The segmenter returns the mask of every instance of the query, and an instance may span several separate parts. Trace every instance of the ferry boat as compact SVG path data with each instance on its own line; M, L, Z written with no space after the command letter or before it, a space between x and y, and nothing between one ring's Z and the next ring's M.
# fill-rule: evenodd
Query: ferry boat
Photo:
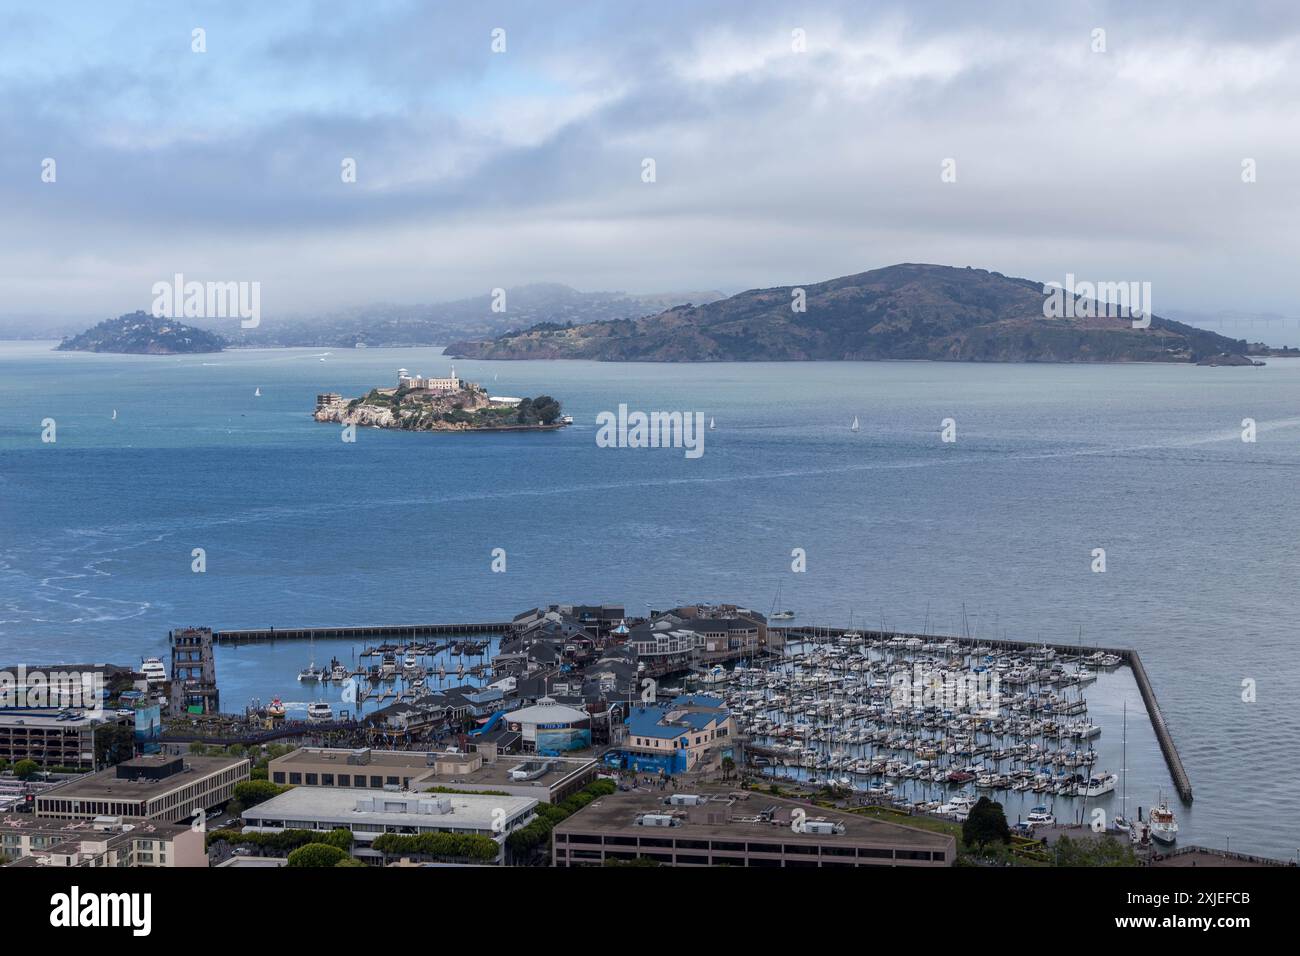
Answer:
M1149 814L1150 834L1153 839L1162 843L1171 844L1177 839L1178 826L1173 811L1169 809L1166 803L1162 802L1160 806L1151 809Z
M327 721L333 719L333 713L328 703L318 701L309 703L307 710L307 716L309 721Z
M1115 773L1101 772L1092 775L1083 789L1083 797L1097 797L1114 791L1118 781L1118 777Z
M142 660L141 672L146 678L148 686L156 686L165 683L167 679L166 668L158 657L149 657Z

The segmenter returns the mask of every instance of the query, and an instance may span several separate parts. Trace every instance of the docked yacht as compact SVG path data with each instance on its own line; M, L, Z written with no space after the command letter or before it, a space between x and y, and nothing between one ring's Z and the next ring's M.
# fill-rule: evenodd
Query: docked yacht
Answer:
M301 671L298 676L298 681L306 683L314 683L319 682L326 677L326 673L324 669L316 666L313 660L309 666Z
M336 659L332 663L330 674L330 679L336 682L340 682L344 681L348 678L349 674L347 667Z
M153 687L163 684L167 679L166 668L157 656L143 659L140 672L145 676L148 686Z
M1118 775L1106 772L1100 772L1092 775L1083 789L1082 795L1086 797L1097 797L1114 791L1118 781Z
M1166 803L1162 802L1160 806L1151 809L1149 813L1150 834L1153 839L1162 843L1171 844L1177 839L1178 826L1173 811L1169 809Z
M1027 817L1027 823L1031 826L1054 826L1057 820L1047 806L1040 805L1033 807Z

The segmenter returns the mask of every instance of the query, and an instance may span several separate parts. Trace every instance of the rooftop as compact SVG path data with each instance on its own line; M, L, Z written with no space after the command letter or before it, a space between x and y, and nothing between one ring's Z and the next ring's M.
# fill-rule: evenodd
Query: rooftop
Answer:
M729 791L698 790L711 801L701 806L678 806L666 804L664 793L622 792L599 798L556 826L555 833L598 832L634 836L670 836L678 838L777 838L783 843L870 845L885 848L946 850L949 862L955 853L955 840L946 835L839 811L816 807L755 792L743 793L744 799L732 799ZM844 833L824 834L795 832L790 824L796 809L804 810L808 822L823 820L844 825ZM673 814L684 820L681 827L658 829L635 824L638 814Z
M243 818L247 825L258 826L262 820L302 821L308 822L432 827L492 831L497 810L503 810L507 821L536 807L539 801L525 797L470 794L422 794L315 787L297 787L244 811Z
M159 779L140 778L134 780L118 778L116 766L76 778L42 793L37 800L51 797L105 799L150 799L197 779L242 764L249 766L246 758L186 755L183 759L185 768L182 772ZM130 763L134 766L142 766L154 760L160 764L176 758L164 755L137 758Z

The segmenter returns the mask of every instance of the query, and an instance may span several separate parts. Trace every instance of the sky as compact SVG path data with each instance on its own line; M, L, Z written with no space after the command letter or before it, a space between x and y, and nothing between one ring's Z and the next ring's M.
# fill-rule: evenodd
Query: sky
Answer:
M1291 4L862 2L424 2L2 3L0 21L0 314L107 317L150 305L152 284L181 272L188 280L260 282L263 314L325 312L373 302L430 303L536 281L632 292L749 288L806 283L907 261L970 265L1040 280L1151 281L1154 307L1300 314L1292 264L1300 245L1300 122L1300 7ZM344 160L356 161L356 182L343 182ZM493 30L504 30L504 51L493 51ZM654 182L643 181L644 160L654 159Z

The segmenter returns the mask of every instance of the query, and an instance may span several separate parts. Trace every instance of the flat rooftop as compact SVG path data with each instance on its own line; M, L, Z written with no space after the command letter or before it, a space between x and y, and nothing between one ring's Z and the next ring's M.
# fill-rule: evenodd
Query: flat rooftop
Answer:
M334 823L465 829L491 831L499 809L503 811L507 821L538 806L538 800L526 797L470 794L421 794L406 792L367 791L322 787L296 787L244 811L242 815L246 825L258 826L262 820L302 821L317 823ZM448 801L450 812L413 812L406 808L416 801L423 802ZM404 809L386 810L360 810L357 805L371 800L378 801L382 804L403 805Z
M14 728L19 726L44 729L48 728L89 729L92 719L88 712L78 710L75 717L60 718L58 709L27 710L0 708L0 726ZM106 709L95 714L93 719L102 723L117 721L118 715L112 710Z
M115 766L77 778L38 794L38 800L48 797L105 799L150 799L200 778L247 762L245 758L185 755L183 759L185 770L158 780L143 778L135 780L118 778ZM137 767L174 760L174 756L159 755L136 758L129 763Z
M747 799L736 799L728 803L730 791L699 789L686 792L713 798L702 806L678 806L665 803L666 793L620 792L599 798L556 826L555 833L595 832L652 837L738 839L778 839L783 843L832 844L854 843L886 848L952 850L955 841L951 836L845 812L826 809L750 791ZM807 821L823 820L843 824L844 833L826 834L793 832L791 822L795 809L803 809ZM684 822L678 827L649 827L635 824L636 816L647 813L680 815ZM727 822L706 822L704 814L727 813ZM756 819L770 812L770 820Z
M48 836L60 836L68 840L107 839L128 832L137 837L169 838L189 829L189 824L175 824L129 817L113 818L118 824L131 826L130 831L124 831L119 825L105 830L96 830L92 819L70 820L44 817L28 814L9 814L0 819L0 833Z
M342 749L302 748L272 762L276 771L318 769L325 765L337 766L336 773L366 773L368 768L376 772L387 770L410 770L412 790L440 786L452 787L461 786L495 789L511 787L550 788L575 773L590 770L597 762L594 757L540 757L530 754L498 755L494 763L486 763L470 773L437 773L429 758L443 757L472 756L423 751L390 751L372 750L369 763L348 763L350 751ZM510 774L511 770L526 764L531 766L542 761L551 763L551 768L537 777L527 780L514 780Z

